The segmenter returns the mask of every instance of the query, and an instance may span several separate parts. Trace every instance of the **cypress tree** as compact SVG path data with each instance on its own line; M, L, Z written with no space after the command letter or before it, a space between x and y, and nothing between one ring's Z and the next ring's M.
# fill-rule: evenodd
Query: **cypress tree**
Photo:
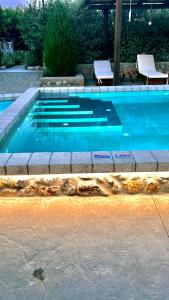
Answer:
M75 29L67 8L66 6L62 4L59 0L57 0L54 4L52 12L48 20L47 29L46 35L44 41L44 59L45 65L52 75L59 76L72 75L75 71L77 63L77 45L76 40Z

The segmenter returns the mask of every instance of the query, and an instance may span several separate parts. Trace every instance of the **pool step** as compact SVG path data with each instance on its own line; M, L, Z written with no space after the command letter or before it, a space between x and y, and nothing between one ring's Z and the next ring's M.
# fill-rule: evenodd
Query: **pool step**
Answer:
M54 93L41 93L39 97L39 100L54 99L54 100L57 99L66 99L64 98L68 99L69 98L69 94L65 93L56 93L58 94Z
M93 113L93 111L87 111L89 110L84 111L78 110L69 111L71 110L66 111L60 110L62 111L59 111L55 110L57 111L52 112L54 111L41 111L35 112L31 115L36 118L36 117L41 116L49 116L47 117L51 116L64 115L92 115Z
M63 127L67 126L68 127L76 126L80 127L89 126L115 126L117 127L122 126L113 104L111 101L104 101L97 99L91 100L90 98L70 97L68 99L64 98L60 99L58 96L58 99L41 99L37 102L31 115L33 122L33 126L39 128Z
M39 101L36 103L39 105L43 105L41 106L45 105L43 106L47 105L51 105L61 103L68 103L68 99L57 100L47 99L49 100L45 100Z
M67 122L59 122L55 123L57 122L50 123L46 122L47 123L43 122L38 122L31 124L34 126L32 127L41 128L52 128L63 127L61 128L66 127L64 128L68 127L70 128L73 127L85 127L102 126L107 126L107 122L105 121L96 122L92 121L86 122L88 121L84 122L71 122L65 121Z

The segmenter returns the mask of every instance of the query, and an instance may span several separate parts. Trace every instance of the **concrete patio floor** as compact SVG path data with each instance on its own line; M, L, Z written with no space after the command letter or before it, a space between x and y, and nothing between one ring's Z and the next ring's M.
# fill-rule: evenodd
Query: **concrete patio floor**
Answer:
M0 300L77 300L169 300L169 196L138 196L115 196L111 198L82 198L74 197L60 198L0 199ZM37 268L44 271L42 280L35 277L33 273Z

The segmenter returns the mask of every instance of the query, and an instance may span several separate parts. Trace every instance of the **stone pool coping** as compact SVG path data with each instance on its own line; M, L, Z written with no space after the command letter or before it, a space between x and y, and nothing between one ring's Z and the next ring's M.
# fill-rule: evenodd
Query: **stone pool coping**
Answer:
M169 150L161 150L157 151L110 151L78 152L57 152L13 153L0 153L0 174L5 175L30 174L49 174L82 173L123 172L144 172L169 171ZM137 85L133 86L86 87L73 87L51 88L31 88L17 98L0 116L0 142L6 136L23 115L24 115L39 93L59 93L98 92L110 92L145 91L156 91L164 90L169 91L169 85Z
M22 93L3 93L5 94L0 94L0 101L10 100L14 100L18 98L21 94Z

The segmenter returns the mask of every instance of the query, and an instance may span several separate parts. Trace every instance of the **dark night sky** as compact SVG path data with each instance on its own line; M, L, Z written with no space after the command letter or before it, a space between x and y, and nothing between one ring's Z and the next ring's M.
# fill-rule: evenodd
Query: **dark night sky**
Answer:
M0 0L0 6L5 7L16 7L16 5L19 5L24 4L28 2L28 0Z

